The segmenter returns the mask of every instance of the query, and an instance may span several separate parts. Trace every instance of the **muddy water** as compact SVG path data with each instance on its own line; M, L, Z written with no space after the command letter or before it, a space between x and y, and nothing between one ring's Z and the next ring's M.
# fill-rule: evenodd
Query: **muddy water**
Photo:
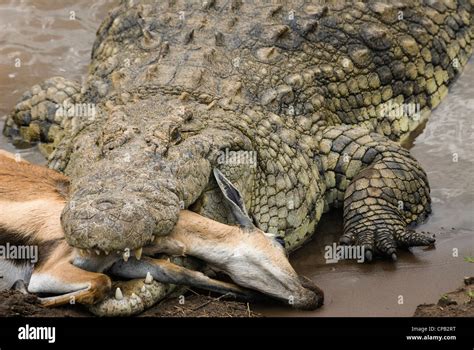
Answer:
M71 80L81 81L86 72L96 31L107 13L120 0L102 0L98 1L82 0L0 0L0 122L3 126L4 117L12 108L25 90L49 77L60 75ZM32 149L20 151L26 159L40 163L44 162L41 156ZM0 148L15 151L4 140L0 138Z
M314 280L326 292L326 302L323 308L314 312L297 312L287 308L264 305L257 306L257 311L274 316L408 316L413 314L416 305L425 302L435 302L442 293L455 289L465 275L474 275L474 264L464 261L465 256L474 256L474 134L473 130L474 100L474 60L471 60L463 75L452 88L450 94L432 115L424 131L414 141L412 152L422 164L431 182L434 214L419 230L437 234L436 248L418 248L400 252L398 262L379 261L369 265L346 261L327 265L324 256L324 246L337 242L342 230L340 212L328 214L319 226L315 239L292 255L291 261L297 271ZM24 90L48 77L59 75L80 81L86 72L95 33L101 21L116 1L58 0L13 1L0 0L0 129L3 122L1 118L9 112ZM20 152L31 161L44 164L44 160L36 149L16 150L0 135L0 149ZM17 57L21 59L21 67L15 67Z

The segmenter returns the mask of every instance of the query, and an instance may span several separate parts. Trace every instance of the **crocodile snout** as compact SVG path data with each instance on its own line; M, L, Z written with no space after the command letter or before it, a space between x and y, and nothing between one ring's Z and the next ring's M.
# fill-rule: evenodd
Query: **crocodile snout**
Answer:
M136 196L125 196L119 199L104 195L97 198L78 202L74 201L69 202L64 209L61 218L67 242L76 248L100 250L106 252L111 252L137 249L149 243L153 240L156 227L156 222L144 200Z
M88 172L84 171L81 176L72 182L70 195L61 216L61 221L66 240L71 246L81 249L89 249L107 253L129 251L139 249L151 243L156 236L166 235L172 230L178 219L179 209L179 196L172 190L177 187L170 174L157 174L153 172L153 163L145 163L136 155L137 163L129 164L117 164L105 158L100 166Z

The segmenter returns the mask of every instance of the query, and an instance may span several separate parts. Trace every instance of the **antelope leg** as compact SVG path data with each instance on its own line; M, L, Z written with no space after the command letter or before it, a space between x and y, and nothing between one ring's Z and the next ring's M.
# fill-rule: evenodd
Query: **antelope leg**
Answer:
M70 303L93 304L102 299L111 288L111 281L109 277L103 274L86 271L74 266L65 259L53 265L48 265L33 271L28 287L28 292L33 293L42 293L61 294L50 297L40 298L41 304L47 307L52 307Z

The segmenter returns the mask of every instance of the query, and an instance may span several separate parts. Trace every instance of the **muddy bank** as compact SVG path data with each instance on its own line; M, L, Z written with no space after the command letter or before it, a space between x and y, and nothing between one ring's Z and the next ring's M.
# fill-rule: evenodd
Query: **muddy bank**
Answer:
M162 302L139 315L141 317L260 317L261 315L253 311L251 304L241 302L219 299L219 297L206 296L201 294L193 294L186 297L184 304L180 303L178 298L171 298Z
M49 309L44 308L41 306L37 297L30 294L25 295L18 291L10 290L5 290L0 293L0 315L3 317L75 317L88 316L85 311L75 307L70 306L61 308Z
M224 300L221 297L192 293L185 296L184 303L175 297L167 299L140 314L139 317L262 317L260 313L255 312L250 304L236 301ZM0 316L5 317L94 317L83 305L71 305L54 308L45 308L40 305L39 300L36 296L12 290L0 291ZM425 304L418 305L414 313L413 317L474 317L474 277L465 277L464 285L453 291L441 295L437 303Z
M140 314L140 317L256 317L260 316L258 313L254 312L249 304L230 300L223 300L222 298L193 293L186 296L183 303L177 298L169 298ZM80 305L71 305L49 309L41 306L37 297L33 295L25 295L18 291L9 290L0 292L0 316L5 317L89 317L93 316L86 308Z
M415 317L474 317L474 277L464 278L464 285L456 290L442 295L436 304L423 304L418 306L414 314Z

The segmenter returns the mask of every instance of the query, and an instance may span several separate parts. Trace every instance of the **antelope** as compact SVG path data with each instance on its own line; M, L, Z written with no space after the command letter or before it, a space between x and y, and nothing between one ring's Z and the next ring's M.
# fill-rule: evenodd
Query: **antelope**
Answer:
M115 298L109 298L113 295L111 275L140 281L141 292L145 292L152 282L167 283L205 289L222 293L229 293L250 299L265 295L289 303L294 307L302 309L314 309L322 305L324 297L322 291L309 280L299 276L290 265L284 248L274 237L255 227L247 213L240 193L219 170L214 169L214 175L221 191L239 225L235 226L220 223L188 210L181 210L178 221L171 233L166 236L159 236L142 249L135 251L133 255L125 257L120 253L106 254L102 252L86 251L70 246L65 238L60 219L62 211L68 198L69 181L66 176L45 167L38 166L17 158L13 154L0 150L0 246L21 247L37 247L38 255L35 259L6 259L0 255L0 289L10 288L17 285L18 281L24 281L28 292L46 296L39 298L46 308L70 303L72 297L78 304L93 305L102 302L108 298L118 303L125 298L119 286L115 291ZM165 258L155 258L159 254L200 259L212 269L222 271L232 279L233 283L213 279L202 272L178 265ZM137 292L132 289L131 298L136 297ZM101 313L106 314L108 309L103 309Z

